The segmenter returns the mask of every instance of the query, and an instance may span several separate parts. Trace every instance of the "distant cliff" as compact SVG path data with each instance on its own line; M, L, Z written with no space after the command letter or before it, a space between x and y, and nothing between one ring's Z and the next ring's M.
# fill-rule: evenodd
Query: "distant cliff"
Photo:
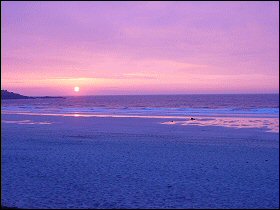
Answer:
M63 97L56 97L48 96L36 97L24 96L16 93L10 92L6 90L1 90L1 99L29 99L42 98L46 99L55 98L65 98Z
M34 98L32 97L24 96L16 93L10 92L6 90L1 90L1 99L25 99Z

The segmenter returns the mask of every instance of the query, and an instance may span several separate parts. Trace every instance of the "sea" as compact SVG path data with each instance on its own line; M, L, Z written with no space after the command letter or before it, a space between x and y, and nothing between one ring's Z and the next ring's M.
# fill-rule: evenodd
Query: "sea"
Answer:
M267 128L271 131L279 132L279 94L194 94L192 95L122 95L100 96L69 96L61 98L16 99L2 100L1 113L6 114L44 115L64 116L85 117L131 117L154 118L192 119L197 119L196 122L191 121L191 124L202 125L214 125L230 127L252 127ZM208 120L206 124L205 118Z
M26 99L17 99L1 100L1 111L8 112L36 113L47 114L82 114L86 115L95 114L123 115L158 116L222 116L238 116L242 115L259 117L263 116L268 117L279 117L279 94L206 94L198 94L194 95L123 95L101 96L70 96L62 98L48 98Z

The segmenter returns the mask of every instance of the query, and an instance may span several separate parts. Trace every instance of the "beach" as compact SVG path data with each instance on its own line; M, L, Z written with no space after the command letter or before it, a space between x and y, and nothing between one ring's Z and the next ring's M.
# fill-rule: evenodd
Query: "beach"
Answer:
M85 2L43 1L2 1L1 6L1 45L1 70L1 209L18 209L279 209L279 2L272 1L254 2L200 2L192 1L172 2L156 1L136 3L132 2L90 1Z
M172 124L165 122L179 119L108 117L53 116L2 114L2 196L1 201L3 206L14 206L20 208L279 208L279 132L267 132L263 129L255 128L238 128L215 126L209 126L183 125L179 123Z

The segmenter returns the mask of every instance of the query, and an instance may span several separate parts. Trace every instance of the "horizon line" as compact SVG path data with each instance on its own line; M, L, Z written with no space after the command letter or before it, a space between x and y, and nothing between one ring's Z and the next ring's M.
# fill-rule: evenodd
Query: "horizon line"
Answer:
M163 95L161 96L179 95L279 95L279 93L175 93L171 94L105 94L87 95L61 95L51 96L54 97L80 97L97 96L158 96ZM43 97L41 96L32 96L35 97Z
M279 91L278 93L274 92L270 93L252 93L249 92L245 93L161 93L143 94L99 94L93 95L95 94L85 95L25 95L23 96L38 97L44 97L48 96L53 97L79 97L96 96L156 96L163 95L161 96L180 95L270 95L274 94L275 95L279 95ZM11 92L22 95L22 93L15 92L12 90L5 89L1 89L1 91L6 91Z

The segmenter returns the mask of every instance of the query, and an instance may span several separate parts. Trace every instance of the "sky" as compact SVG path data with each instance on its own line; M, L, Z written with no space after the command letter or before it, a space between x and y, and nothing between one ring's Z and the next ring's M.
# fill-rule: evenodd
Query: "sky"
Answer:
M128 95L151 94L212 94L233 93L279 93L279 2L177 2L42 2L1 2L1 88L26 95L34 96L47 95ZM75 85L81 88L79 92L74 92Z

